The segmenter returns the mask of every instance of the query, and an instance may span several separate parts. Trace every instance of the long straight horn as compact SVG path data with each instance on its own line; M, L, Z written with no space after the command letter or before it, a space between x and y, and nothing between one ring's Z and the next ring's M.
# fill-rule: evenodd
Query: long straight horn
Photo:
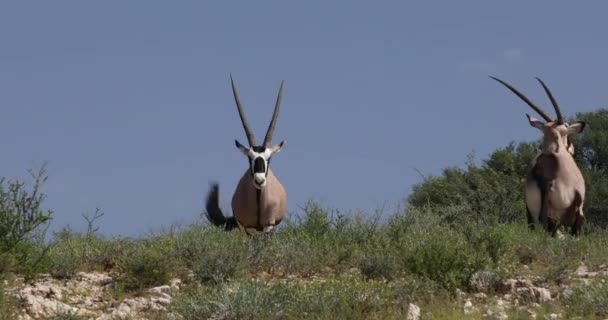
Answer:
M255 139L248 122L246 117L243 111L238 92L237 91L236 86L232 78L232 75L230 74L231 83L233 92L239 115L249 143L250 147L255 146L256 146L256 144Z
M516 89L507 83L497 78L491 76L489 77L493 79L505 86L525 102L533 109L542 117L546 120L544 121L550 122L554 120L549 116L547 114L543 109L537 106L530 100L524 95Z
M282 98L284 81L281 81L281 83L274 110L264 141L264 146L267 147L270 145L272 137L274 131L280 108L280 106Z
M536 78L540 83L543 87L551 102L555 110L557 116L557 120L560 124L564 122L563 116L561 112L560 108L556 100L549 89L545 84L540 78L536 77Z

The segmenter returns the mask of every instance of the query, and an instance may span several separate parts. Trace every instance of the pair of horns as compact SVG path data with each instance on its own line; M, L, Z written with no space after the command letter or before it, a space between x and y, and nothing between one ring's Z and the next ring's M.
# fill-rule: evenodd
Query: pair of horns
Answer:
M523 94L513 87L507 83L495 77L489 76L493 79L505 86L521 99L525 102L542 117L548 122L554 121L543 109L536 105L529 99ZM549 89L545 84L540 78L536 77L544 89L550 100L555 110L557 117L557 123L564 123L564 119L559 106L556 100Z
M241 121L247 137L248 142L250 147L257 146L255 139L246 117L243 111L239 95L237 91L236 86L232 78L232 75L230 75L233 93L239 114ZM272 137L280 109L280 105L282 97L284 80L281 83L274 110L264 141L264 146L267 147L270 145Z

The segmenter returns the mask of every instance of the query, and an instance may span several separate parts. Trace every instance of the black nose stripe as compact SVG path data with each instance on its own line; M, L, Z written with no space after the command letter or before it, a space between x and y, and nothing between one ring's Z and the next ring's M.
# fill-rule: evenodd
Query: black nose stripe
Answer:
M266 170L265 162L263 158L261 157L256 157L258 158L254 159L253 170L254 173L264 173Z

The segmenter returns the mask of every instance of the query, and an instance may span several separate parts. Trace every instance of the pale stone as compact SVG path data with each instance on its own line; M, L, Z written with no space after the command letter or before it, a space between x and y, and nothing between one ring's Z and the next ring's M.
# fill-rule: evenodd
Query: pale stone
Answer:
M406 319L409 320L419 320L421 316L421 311L419 307L417 305L410 303L408 306L407 314Z

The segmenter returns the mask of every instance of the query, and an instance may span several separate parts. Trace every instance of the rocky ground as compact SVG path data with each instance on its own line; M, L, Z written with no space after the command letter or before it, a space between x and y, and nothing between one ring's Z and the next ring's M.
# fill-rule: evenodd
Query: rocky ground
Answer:
M67 280L54 279L47 275L43 275L33 282L26 283L18 279L9 293L16 297L22 309L19 320L40 319L61 315L77 315L85 319L108 320L121 319L149 319L148 314L162 314L162 319L173 319L177 317L167 312L167 307L171 302L174 296L182 286L181 280L177 279L172 280L169 284L149 289L135 296L127 296L121 297L115 293L111 285L113 280L108 273L79 273L74 278Z
M77 315L84 319L108 320L163 319L179 319L180 317L168 311L168 307L175 296L185 286L180 279L174 279L165 285L147 289L136 295L117 294L112 286L113 278L109 273L80 273L71 279L56 279L44 274L34 281L28 283L19 278L10 284L8 293L18 299L21 314L18 320L43 319L59 315ZM505 280L498 280L495 274L488 272L478 272L471 280L471 285L479 293L466 293L460 290L456 290L456 297L462 308L463 315L468 315L472 318L497 319L507 319L515 310L520 314L525 314L530 319L537 319L539 312L545 306L568 296L573 286L594 281L603 281L608 274L608 266L602 266L599 271L591 272L582 264L575 272L566 272L562 284L547 284L543 278L531 276L522 276ZM424 310L411 303L408 307L408 319L419 319ZM561 313L551 313L541 318L556 319L565 318ZM488 294L482 292L493 292Z

